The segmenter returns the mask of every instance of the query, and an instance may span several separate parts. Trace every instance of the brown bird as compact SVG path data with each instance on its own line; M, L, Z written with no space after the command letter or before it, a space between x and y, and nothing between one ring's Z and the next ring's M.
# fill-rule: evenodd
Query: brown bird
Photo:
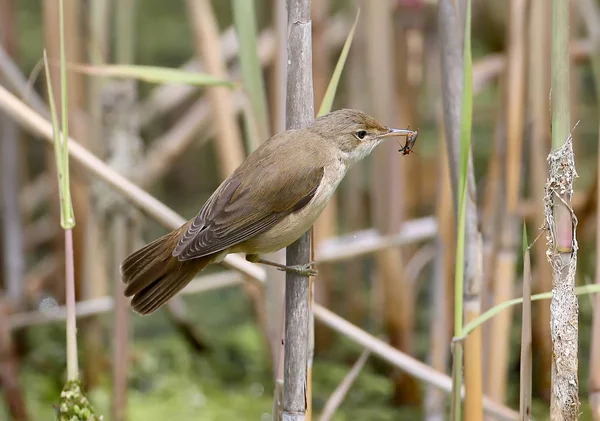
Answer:
M298 130L290 130L277 134L259 146L215 191L203 206L198 215L177 229L159 238L127 257L121 265L122 280L126 285L125 296L133 296L131 306L138 314L151 314L187 285L196 274L210 264L221 262L228 253L245 253L248 261L275 266L282 270L295 272L308 276L317 273L309 266L286 266L260 259L259 255L273 252L288 246L303 235L316 220L350 167L366 156L387 137L414 134L409 130L387 128L373 118L357 110L342 109L316 119L311 126Z

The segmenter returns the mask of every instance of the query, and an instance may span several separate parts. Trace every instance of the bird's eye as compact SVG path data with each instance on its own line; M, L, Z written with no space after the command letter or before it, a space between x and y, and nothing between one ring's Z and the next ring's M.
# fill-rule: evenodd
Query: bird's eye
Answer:
M356 133L356 137L360 140L362 140L366 137L367 133L365 130L361 130Z

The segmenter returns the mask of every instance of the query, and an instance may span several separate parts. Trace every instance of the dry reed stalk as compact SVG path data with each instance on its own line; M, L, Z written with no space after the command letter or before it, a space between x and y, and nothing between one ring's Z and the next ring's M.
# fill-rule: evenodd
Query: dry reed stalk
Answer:
M440 133L439 138L440 144L437 177L439 181L438 186L436 205L436 213L439 234L436 239L436 258L435 256L433 286L431 294L431 308L436 310L431 314L430 330L429 363L432 367L441 372L448 372L448 347L452 333L452 324L448 321L452 320L454 308L452 298L454 275L452 252L455 243L454 234L453 202L450 181L450 174L445 143L443 123L440 112L438 114ZM446 395L438 389L430 386L427 390L425 400L426 421L443 421L446 417Z
M401 5L396 12L399 16L407 15L405 19L395 17L394 22L394 37L396 41L394 51L394 58L396 65L395 73L397 90L395 95L397 118L400 123L409 125L415 129L419 128L418 102L417 98L420 88L420 70L423 64L423 36L420 16L418 11L405 10ZM404 194L403 198L405 218L412 217L415 213L423 200L424 192L424 181L427 177L421 174L429 169L422 165L425 158L403 160L400 170ZM408 249L405 254L406 258L415 251ZM410 22L406 21L409 16Z
M129 310L128 301L124 295L124 286L121 280L119 264L130 253L135 250L140 234L139 225L136 220L140 217L126 205L115 201L107 206L109 233L108 237L113 245L112 253L114 309L112 353L113 351L112 380L113 384L111 408L113 421L125 421L127 417L127 405L129 354ZM137 122L132 119L132 112L137 99L137 93L134 81L121 81L114 84L105 94L111 97L108 101L102 101L103 105L111 101L110 107L105 108L107 124L104 131L109 144L110 154L109 163L117 171L126 175L139 161L141 156L142 142L137 132ZM137 9L137 0L122 0L116 5L115 63L120 64L133 64L135 60L135 13Z
M500 249L497 260L496 277L493 287L493 306L512 298L516 266L518 245L518 223L517 208L519 200L521 185L523 122L525 114L525 32L526 0L512 0L510 4L510 15L508 31L508 46L505 91L507 143L505 178L506 198L500 238ZM511 311L506 311L493 319L489 337L494 338L494 344L490 347L486 375L486 392L499 402L504 402L506 396L510 343Z
M392 30L394 41L392 56L396 65L393 68L396 88L393 95L394 109L397 121L415 128L419 128L418 103L417 99L420 86L419 70L414 68L422 66L423 60L422 41L423 37L422 30L419 24L419 16L412 16L411 24L407 25L395 16L393 10L389 12L393 17ZM421 173L427 170L423 164L423 158L417 159L413 156L408 159L399 160L397 156L392 158L397 161L401 161L399 165L389 164L393 174L397 174L391 183L403 184L398 190L392 185L388 186L397 194L388 196L392 202L390 210L390 225L388 229L392 230L400 225L402 221L413 216L424 197L422 180ZM400 288L398 293L406 296L399 305L406 308L401 312L401 316L404 320L402 349L411 354L414 347L415 293L415 283L407 277L406 271L402 272L399 284ZM406 379L395 392L397 404L405 402L415 404L421 400L420 392L415 393L410 380ZM412 246L402 249L401 256L402 261L395 264L405 264L416 251ZM398 14L404 13L401 8Z
M312 285L312 277L307 277L292 273L286 273L285 310L285 336L283 421L292 421L311 420L311 392L310 377L308 365L314 349L309 349L312 339L314 321L311 316L313 292ZM298 129L306 127L314 120L314 101L312 85L312 24L310 18L310 0L287 0L288 18L288 43L286 117L286 129ZM286 265L308 264L311 259L311 230L286 248Z
M392 20L392 2L388 0L374 1L363 1L360 8L365 11L365 24L369 29L366 33L367 54L366 59L371 104L368 108L378 118L391 124L397 120L394 93L396 89L395 85L394 44ZM412 283L406 281L403 266L403 257L399 250L388 249L377 253L376 257L379 285L383 295L383 323L392 345L398 349L411 354L413 346L414 302ZM372 153L373 173L372 181L374 194L372 204L375 226L381 233L390 233L398 230L404 217L403 201L404 193L401 178L401 164L397 154L397 147L392 141L382 145ZM419 391L412 378L397 372L393 374L395 385L394 400L399 403L416 403L420 400Z
M536 228L544 226L544 214L539 210L543 208L543 197L538 193L539 187L545 184L546 176L546 164L545 160L550 141L550 115L548 107L548 95L550 88L550 3L546 0L532 0L530 7L529 38L529 76L528 91L529 107L531 118L530 166L531 170L530 187L531 191L535 192L530 199L535 205L535 211L533 215L533 223ZM533 370L535 374L533 387L537 395L549 401L551 384L550 373L552 345L549 328L550 322L550 309L546 302L538 302L533 305L533 315L532 337L535 356ZM551 267L547 264L546 251L543 242L538 242L532 247L535 261L535 281L532 285L533 294L552 290L552 276Z
M105 209L92 205L89 216L89 222L86 228L86 247L95 252L86 255L86 278L89 281L83 284L82 299L90 299L106 295L110 287L107 281L109 277L106 245L108 242ZM110 2L102 0L95 0L90 3L88 18L89 28L87 43L92 47L88 49L87 60L92 65L105 63L109 56L110 48ZM104 134L103 119L104 115L103 100L104 79L90 76L87 80L87 105L88 125L87 136L89 140L90 151L103 159L107 157L108 143ZM92 195L97 184L92 182Z
M482 312L487 311L492 305L493 293L493 286L498 257L501 225L501 206L504 196L504 186L505 178L503 174L505 168L506 152L505 115L503 107L503 98L499 95L497 118L494 136L494 146L492 154L489 160L485 188L485 196L483 200L482 225L482 247L483 259L482 266L483 270L482 287ZM490 324L486 324L482 327L483 363L484 369L489 365L489 347L493 346ZM502 93L502 83L498 89Z
M356 231L367 226L367 209L364 198L367 190L366 181L367 162L361 160L348 173L340 189L339 202L341 210L353 210L340 212L340 217L343 225L348 232ZM364 94L363 88L367 81L364 59L366 53L365 38L365 25L359 24L356 29L356 35L350 50L346 67L345 89L348 93L348 106L357 109L366 109L368 99ZM343 278L345 283L343 300L346 304L345 309L341 310L343 315L351 322L361 327L367 316L367 304L365 298L366 292L364 286L365 260L356 258L348 261L343 266Z
M553 346L552 351L552 387L550 411L551 420L569 421L578 419L579 412L578 379L578 300L574 292L577 261L577 242L575 232L577 221L570 203L573 192L573 182L576 175L572 142L569 103L570 62L569 57L569 3L558 0L552 0L551 88L552 132L552 153L548 156L549 174L546 184L544 199L548 249L547 256L553 271L553 294L550 306L550 327Z
M482 310L485 311L491 307L491 297L490 293L493 282L499 243L500 224L501 220L500 206L502 202L504 181L503 172L506 155L506 140L505 133L504 110L499 105L494 135L494 145L491 157L489 158L486 176L481 222L482 228L483 263L482 296ZM484 328L484 347L488 345L489 329ZM502 104L504 99L500 98L498 103ZM498 91L503 91L501 84Z
M156 199L113 170L86 150L73 139L69 138L68 148L71 158L91 174L103 180L133 204L159 223L169 229L175 229L185 223L185 219ZM451 391L452 381L448 376L433 369L413 358L401 352L315 303L314 307L315 319L330 326L351 340L360 344L393 365L404 370L417 378L437 386L446 391ZM51 143L52 139L52 128L51 124L0 85L0 108L21 124L25 129ZM260 284L265 282L266 275L263 268L234 255L228 255L223 263L227 266L234 268L250 280ZM484 408L488 413L497 415L500 419L517 420L519 415L510 409L484 398Z
M81 300L88 300L105 296L110 290L110 277L108 253L110 237L107 232L109 230L106 218L106 209L97 203L103 199L98 194L98 182L93 179L90 185L90 199L94 201L94 206L90 206L85 231L86 250L94 250L90 253L86 253L84 269L86 281L81 284ZM100 78L87 78L87 99L86 103L88 116L86 137L91 151L102 159L106 158L108 147L108 143L103 126L104 111L103 106L103 88L106 82ZM91 46L85 59L91 64L103 64L109 55L110 2L96 0L90 4L87 20L90 30L86 38L86 43ZM92 364L96 365L98 371L108 371L107 360L104 351L105 338L100 318L89 318L81 324L86 332L83 341L83 348L86 355L90 355L91 362L87 363L85 369L88 373L87 364Z

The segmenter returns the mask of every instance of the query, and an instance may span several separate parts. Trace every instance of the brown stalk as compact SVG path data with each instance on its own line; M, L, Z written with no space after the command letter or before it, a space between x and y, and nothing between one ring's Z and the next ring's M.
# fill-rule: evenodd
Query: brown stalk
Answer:
M340 189L339 200L340 209L353 211L341 211L340 215L347 230L351 232L364 228L368 225L367 218L368 210L365 198L367 189L366 183L367 163L363 160L350 169L342 185L346 187ZM365 109L368 104L368 99L364 94L363 88L368 80L366 74L367 70L363 60L366 54L365 36L366 29L364 24L359 24L356 29L356 35L346 63L346 76L343 81L345 89L348 93L348 106L357 109ZM362 326L367 316L366 292L363 283L366 265L364 259L349 259L343 266L344 292L342 299L346 303L345 308L340 310L349 321L357 325Z
M493 283L499 244L501 213L499 209L502 203L505 178L503 177L506 157L506 140L504 112L502 105L504 100L500 97L494 136L494 147L488 163L483 201L482 224L483 268L482 293L482 308L484 312L491 307L491 290ZM489 330L484 325L484 346L489 346ZM499 91L502 91L503 84L499 85Z
M419 10L415 11L400 6L394 17L394 36L396 43L394 50L395 55L397 94L395 95L397 118L401 125L409 125L415 129L419 127L418 103L417 99L420 88L420 70L423 64L423 29L420 22L422 17ZM402 161L401 170L401 176L404 183L404 209L405 217L412 217L423 200L424 181L427 177L421 174L428 170L422 164L424 159L407 159ZM415 250L408 250L406 255L411 254Z
M488 163L485 188L485 196L483 200L482 229L483 276L482 281L482 311L486 311L492 306L493 296L493 287L498 258L502 219L501 208L504 198L505 184L506 138L504 99L500 94L497 99L498 105L497 119L494 136L494 148ZM491 324L486 324L482 327L483 355L483 367L488 367L490 363L488 356L490 347L494 346L491 334ZM497 91L503 92L503 81L502 79Z
M400 7L395 14L391 14L393 21L393 37L395 41L392 55L394 59L395 69L394 73L396 89L394 95L396 118L400 125L409 125L415 128L419 128L419 119L416 99L419 93L422 68L424 58L422 49L423 33L420 10L413 11ZM427 170L422 159L416 159L406 159L400 160L394 157L395 162L401 161L398 167L394 168L395 164L391 164L390 168L400 177L393 177L403 185L399 188L388 186L397 192L393 197L390 207L390 229L397 228L405 218L413 217L424 197L423 180L427 178L421 174ZM414 331L415 307L414 302L415 290L414 283L408 275L407 270L402 270L399 294L406 294L404 300L396 304L406 308L401 313L404 323L402 335L404 345L400 348L411 353L414 347ZM415 393L413 384L408 380L395 391L396 403L418 403L421 399L420 393ZM415 252L415 248L410 247L402 249L402 261L395 264L405 264Z
M520 196L522 159L523 123L525 112L525 56L526 0L511 0L510 11L505 92L507 142L505 178L506 200L504 212L501 224L500 249L497 260L496 275L493 286L493 306L512 298L515 279L518 244L518 223L517 208ZM493 319L489 336L495 340L489 350L486 374L486 392L499 402L504 402L506 394L510 345L510 331L512 316L512 310L503 312Z
M450 182L450 174L445 143L443 123L440 112L438 116L440 131L439 142L440 140L437 177L438 181L437 189L436 212L439 235L435 239L436 249L433 283L431 294L431 308L436 310L431 313L430 332L430 342L428 360L432 367L441 372L448 372L448 347L452 332L452 326L450 322L454 311L452 295L454 280L454 262L452 250L454 250L454 225L452 192ZM427 389L425 401L426 420L431 421L444 420L446 409L446 395L439 390L431 386Z
M109 261L107 254L110 238L107 234L108 227L106 217L106 210L101 206L97 206L97 202L102 199L98 195L97 183L92 180L90 192L95 205L90 207L85 229L85 237L86 249L94 252L86 253L84 269L86 282L81 285L81 299L86 300L104 296L110 291L110 280ZM110 2L96 0L90 3L89 13L86 17L91 31L87 34L86 43L90 48L85 48L88 53L86 58L90 64L103 64L109 55ZM106 82L100 78L87 78L87 112L89 116L86 135L90 150L98 156L105 158L107 154L108 144L103 125L103 88ZM82 322L82 329L86 332L83 338L83 347L86 357L86 373L91 373L90 377L97 378L97 373L108 370L106 357L104 351L105 334L100 318L92 317Z
M528 92L531 134L530 153L531 182L530 187L531 191L536 193L529 199L535 206L533 217L534 226L538 228L545 225L544 216L540 211L543 207L543 197L539 193L539 187L545 184L547 167L546 158L550 140L550 115L548 105L550 86L550 3L545 0L532 0L530 8L529 39L529 75ZM532 327L533 348L536 356L533 368L535 375L533 385L537 395L549 401L551 380L550 373L552 345L549 328L550 322L550 309L547 303L538 302L533 305L534 323ZM533 251L535 262L535 281L532 285L532 292L537 293L552 290L552 275L551 268L547 263L545 245L540 241L533 246Z
M392 2L388 0L376 1L364 1L360 8L365 11L365 24L369 29L366 34L367 56L367 70L371 103L369 108L376 117L391 124L397 120L394 94L395 88L394 44L392 20ZM388 249L377 253L376 258L379 284L383 295L383 322L391 344L398 349L411 354L413 345L414 303L412 286L406 279L403 268L403 257L399 250ZM403 201L404 191L401 179L401 164L397 154L397 148L393 141L382 145L372 153L373 175L372 179L374 195L372 203L375 226L381 233L390 233L398 230L404 217ZM398 403L418 403L420 398L418 389L414 383L414 379L397 372L393 374L395 381L394 400Z
M70 137L68 144L69 153L74 162L83 167L92 175L101 179L160 224L171 230L180 226L186 221L181 216L113 170ZM452 383L449 377L406 355L315 303L313 307L315 319L330 326L343 335L369 349L376 355L416 377L433 384L447 391L451 391ZM51 124L0 85L0 108L21 124L25 129L42 138L50 145L53 141ZM266 276L263 268L234 255L228 255L223 263L227 266L234 268L249 279L259 284L264 283ZM514 420L518 419L518 414L506 407L494 403L487 398L484 398L484 407L486 411L503 419Z
M112 350L113 354L112 377L112 390L111 413L114 421L125 421L127 417L127 404L129 356L129 310L128 301L124 294L124 286L121 280L119 265L128 255L135 250L140 233L139 215L118 202L107 208L109 233L108 237L114 246L112 252L114 311L112 331L113 337ZM142 142L137 131L137 124L132 118L132 111L137 99L137 93L134 81L121 81L114 84L105 95L109 95L110 106L106 107L104 119L107 123L105 127L104 133L110 144L111 155L108 161L116 171L126 174L140 161ZM135 24L136 0L122 0L115 4L115 63L120 64L133 64L135 60Z

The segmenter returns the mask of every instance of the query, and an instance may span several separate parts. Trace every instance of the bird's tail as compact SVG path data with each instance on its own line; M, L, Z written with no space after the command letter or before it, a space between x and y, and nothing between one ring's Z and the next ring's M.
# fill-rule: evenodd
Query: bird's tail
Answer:
M180 261L171 254L180 232L176 230L152 242L128 256L121 265L121 272L122 280L125 285L125 297L133 296L131 303L133 310L140 314L146 315L154 312L185 287L199 271L203 270L211 262L211 256L185 261Z

